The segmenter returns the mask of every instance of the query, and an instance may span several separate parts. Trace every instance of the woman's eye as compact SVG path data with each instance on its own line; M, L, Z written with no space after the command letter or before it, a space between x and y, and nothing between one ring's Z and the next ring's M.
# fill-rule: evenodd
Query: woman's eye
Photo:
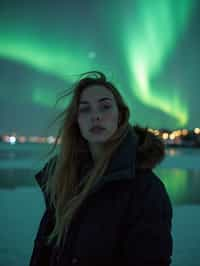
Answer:
M81 108L80 107L79 112L86 112L90 111L90 108L88 107L84 107L86 108ZM105 110L107 109L110 109L112 107L108 105L104 105L99 108Z
M111 106L105 105L103 107L104 109L108 109L112 107Z
M79 112L84 112L88 110L88 108L83 108L79 109Z

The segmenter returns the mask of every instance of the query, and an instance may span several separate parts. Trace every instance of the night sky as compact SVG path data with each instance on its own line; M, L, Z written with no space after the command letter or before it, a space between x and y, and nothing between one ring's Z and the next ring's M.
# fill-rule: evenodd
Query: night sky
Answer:
M199 85L200 81L199 67L200 59L199 49L200 45L200 1L186 0L120 0L107 0L47 1L0 1L0 119L1 123L0 134L14 132L27 135L43 135L55 133L55 128L47 129L56 114L62 111L67 104L68 98L56 107L55 105L56 99L63 90L69 87L78 76L77 75L90 70L99 70L107 74L109 79L116 84L131 110L131 122L155 128L166 128L171 129L200 127L199 117L200 113L199 101L200 97Z

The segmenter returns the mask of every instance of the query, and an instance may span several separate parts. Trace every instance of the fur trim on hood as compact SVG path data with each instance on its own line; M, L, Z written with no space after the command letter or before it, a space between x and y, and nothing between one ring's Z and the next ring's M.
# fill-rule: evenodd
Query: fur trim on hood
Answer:
M163 141L160 137L156 136L146 128L140 127L142 126L135 125L133 128L135 132L138 137L137 159L137 168L141 168L146 169L144 168L149 168L151 169L155 167L162 162L165 156L165 145Z

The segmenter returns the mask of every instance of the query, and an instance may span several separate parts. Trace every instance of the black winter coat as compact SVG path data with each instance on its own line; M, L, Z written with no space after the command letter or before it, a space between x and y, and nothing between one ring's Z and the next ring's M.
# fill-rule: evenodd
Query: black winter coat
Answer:
M30 266L68 266L72 265L83 266L101 266L105 265L138 266L167 266L171 264L172 249L173 243L171 234L172 220L172 206L167 192L163 183L152 171L148 166L155 166L155 163L160 161L163 147L159 139L155 138L151 133L138 131L138 135L140 140L138 145L130 132L129 132L112 159L104 176L100 177L95 186L81 207L71 225L63 248L56 248L52 246L46 246L44 241L52 229L54 223L53 212L48 206L48 200L45 193L46 209L40 223L38 231L35 239L33 251L30 261ZM36 179L40 186L44 183L47 178L45 168L36 175ZM144 143L146 138L152 138L150 146L145 147Z

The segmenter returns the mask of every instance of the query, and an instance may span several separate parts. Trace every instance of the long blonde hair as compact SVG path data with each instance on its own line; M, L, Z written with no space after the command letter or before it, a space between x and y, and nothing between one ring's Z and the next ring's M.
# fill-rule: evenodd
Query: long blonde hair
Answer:
M108 81L103 73L96 71L91 71L83 74L79 80L69 91L68 89L64 95L64 98L73 92L72 100L64 112L59 116L62 120L56 139L55 146L59 145L59 152L56 161L56 166L53 172L51 167L49 167L48 179L45 185L45 191L49 197L50 201L50 205L55 209L55 224L53 229L48 238L48 244L55 240L55 245L59 246L62 242L68 231L71 222L79 208L87 196L93 185L97 176L102 176L104 173L114 152L120 144L126 135L130 127L129 120L130 112L122 97L114 85ZM91 158L87 143L81 135L77 120L79 100L84 89L94 84L103 85L112 93L115 98L118 107L120 120L118 129L109 140L104 143L104 153L100 160L92 168L89 175L84 178L84 182L81 187L79 181L80 168Z

